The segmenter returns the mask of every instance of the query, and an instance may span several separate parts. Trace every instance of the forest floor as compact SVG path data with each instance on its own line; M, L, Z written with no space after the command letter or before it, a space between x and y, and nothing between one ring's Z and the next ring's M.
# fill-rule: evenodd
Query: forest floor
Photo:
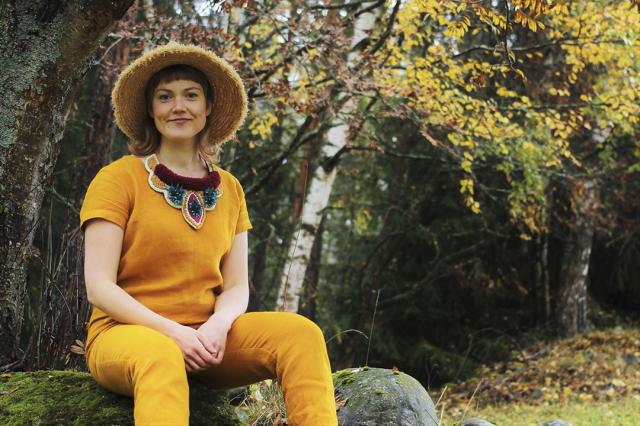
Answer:
M534 425L560 417L574 425L640 425L640 332L639 328L616 328L588 332L573 338L538 344L514 354L511 359L478 369L472 378L462 383L448 385L437 391L431 392L443 425L454 425L464 419L479 417L501 426L510 425Z

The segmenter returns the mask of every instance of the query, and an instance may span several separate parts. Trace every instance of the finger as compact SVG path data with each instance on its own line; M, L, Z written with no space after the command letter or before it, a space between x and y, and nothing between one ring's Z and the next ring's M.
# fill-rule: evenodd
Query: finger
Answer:
M184 356L185 360L191 363L192 367L200 368L206 366L207 362L201 355L208 352L198 343L188 349Z
M198 367L197 366L193 361L189 360L186 363L186 364L188 367L189 371L194 372L198 371Z
M218 355L218 351L214 349L214 352L210 352L202 346L199 350L194 350L191 354L191 358L197 362L200 367L207 368L216 363L216 356Z
M201 360L193 360L192 365L193 363L195 371L202 371L207 369L210 365L210 364Z
M213 353L217 352L217 350L207 336L200 332L197 332L196 335L203 346L209 353Z
M191 361L194 366L198 369L203 369L207 367L209 364L211 362L204 359L197 354L192 354Z
M198 334L200 333L195 333L198 338L194 345L190 354L192 358L200 365L207 365L213 360L213 356L210 351L206 349ZM201 336L205 339L207 337Z
M200 362L203 367L205 367L210 364L214 361L215 357L214 353L211 353L203 347L196 354L197 358Z
M224 356L224 352L225 352L224 348L221 348L218 352L215 358L218 364L222 362Z

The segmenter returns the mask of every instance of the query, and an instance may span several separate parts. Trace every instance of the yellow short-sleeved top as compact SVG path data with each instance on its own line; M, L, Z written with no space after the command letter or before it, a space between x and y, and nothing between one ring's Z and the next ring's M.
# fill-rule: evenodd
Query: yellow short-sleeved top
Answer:
M213 312L216 294L222 289L223 282L220 266L225 257L230 251L235 235L251 228L242 187L237 179L226 171L214 165L220 176L220 188L223 194L218 198L214 209L207 211L201 229L195 229L185 221L181 210L170 205L165 199L163 194L153 189L148 181L150 175L141 157L126 155L101 169L89 185L80 213L80 226L83 227L88 220L98 218L112 222L124 230L121 254L117 275L117 284L137 300L158 314L182 324L191 326L205 322ZM87 349L99 334L117 323L101 310L94 306L88 326Z

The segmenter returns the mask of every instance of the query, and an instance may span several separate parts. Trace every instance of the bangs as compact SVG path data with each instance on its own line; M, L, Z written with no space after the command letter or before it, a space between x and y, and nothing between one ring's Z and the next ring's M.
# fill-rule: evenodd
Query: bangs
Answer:
M153 97L154 90L162 83L170 83L179 80L186 80L193 81L201 85L204 91L205 98L210 101L213 99L212 87L211 87L207 78L202 72L188 65L179 64L177 65L173 65L162 69L152 76L147 85L145 94L148 105Z

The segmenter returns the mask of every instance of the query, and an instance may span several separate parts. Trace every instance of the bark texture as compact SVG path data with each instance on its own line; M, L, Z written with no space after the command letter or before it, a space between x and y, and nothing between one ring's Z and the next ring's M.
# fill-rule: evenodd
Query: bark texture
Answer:
M597 194L598 188L596 178L588 177L581 182L576 183L572 191L572 208L574 216L573 225L566 240L561 270L555 311L556 327L560 336L567 337L573 336L586 330L587 324L587 286L590 260L593 242L594 228L591 220L597 207ZM609 127L593 131L591 141L594 145L603 143L608 137L612 129Z
M282 276L277 302L279 311L297 312L300 304L300 295L316 234L325 209L328 204L337 170L335 161L326 161L316 168L312 174L308 186L308 190L301 213L300 230L293 233L289 246L288 255L289 262L285 266ZM357 108L358 100L347 93L340 92L337 96L338 103L342 105L331 123L326 140L321 147L320 158L331 159L346 146L349 127L346 121ZM350 45L352 50L348 57L348 67L351 68L360 59L360 51L356 48L368 35L375 23L375 14L370 12L360 14L355 25L354 32ZM374 6L375 2L367 2L362 7Z
M105 35L124 14L134 0L97 1L56 1L36 0L28 2L14 0L2 2L0 13L0 66L3 70L0 86L3 101L0 105L0 237L0 247L0 368L14 365L17 358L26 286L26 267L31 255L31 248L43 198L50 184L53 167L56 161L60 141L75 91L91 63L92 55Z
M593 236L593 228L587 224L580 224L576 229L566 244L563 264L561 272L561 284L559 291L556 314L559 334L564 337L572 336L586 329L587 300L586 300L588 275ZM594 191L592 186L585 191L591 195ZM590 197L586 202L594 199Z

